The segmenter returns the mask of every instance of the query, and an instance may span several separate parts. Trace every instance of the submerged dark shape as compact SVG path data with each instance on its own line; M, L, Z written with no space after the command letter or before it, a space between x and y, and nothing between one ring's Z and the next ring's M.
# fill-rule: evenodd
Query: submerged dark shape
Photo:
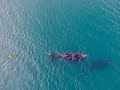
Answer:
M99 60L94 62L90 65L91 70L92 69L99 69L104 68L110 64L110 61L108 60Z
M55 59L59 59L72 60L79 60L87 57L87 55L86 54L74 53L68 53L56 56L54 56L54 55L51 51L47 53L51 56L51 61L52 63Z

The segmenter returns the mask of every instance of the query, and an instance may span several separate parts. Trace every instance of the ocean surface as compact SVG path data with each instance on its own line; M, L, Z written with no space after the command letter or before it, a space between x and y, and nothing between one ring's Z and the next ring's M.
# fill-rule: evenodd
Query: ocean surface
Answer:
M0 90L120 90L120 0L0 0ZM67 53L83 53L88 54L88 58L84 59L84 61L70 61L58 59L51 63L50 61L51 57L47 55L48 51L52 51L56 55ZM102 67L94 69L90 69L90 65L98 60L109 60L111 63L103 68ZM14 55L11 56L9 55L15 51Z

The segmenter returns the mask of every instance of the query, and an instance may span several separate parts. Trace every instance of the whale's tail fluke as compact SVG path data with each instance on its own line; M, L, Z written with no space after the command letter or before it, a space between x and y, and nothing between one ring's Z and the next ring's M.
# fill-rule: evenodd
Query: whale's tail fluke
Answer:
M58 58L56 57L55 56L50 50L48 53L49 56L51 56L51 62L52 62L56 59Z
M48 53L49 56L54 57L54 55L50 50Z

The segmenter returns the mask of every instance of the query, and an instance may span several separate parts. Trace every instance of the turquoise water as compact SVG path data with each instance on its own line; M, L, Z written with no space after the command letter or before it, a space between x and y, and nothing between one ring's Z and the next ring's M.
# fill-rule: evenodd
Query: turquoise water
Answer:
M57 0L1 0L0 3L0 90L120 90L120 39L119 40L120 34L120 1L118 0ZM50 57L46 54L50 50L56 54L71 52L80 52L88 54L88 58L81 62L72 62L63 60L57 60L53 63L50 63ZM91 70L88 66L95 61L104 59L110 60L111 64L105 68L101 69ZM14 56L10 58L9 53L16 52Z

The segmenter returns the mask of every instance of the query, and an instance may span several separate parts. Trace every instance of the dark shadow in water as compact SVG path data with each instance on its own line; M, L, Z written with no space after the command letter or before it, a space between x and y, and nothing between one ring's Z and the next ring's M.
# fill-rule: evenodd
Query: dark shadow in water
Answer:
M96 70L104 69L112 65L111 61L110 60L106 60L102 59L101 60L97 60L93 62L89 63L91 62L88 62L88 60L83 60L79 61L81 60L75 61L66 61L72 64L70 65L76 65L77 66L78 64L78 67L82 65L83 65L84 68L80 69L83 71L82 69Z
M99 69L103 69L109 66L111 63L109 60L99 60L92 62L90 65L90 69L93 70Z

